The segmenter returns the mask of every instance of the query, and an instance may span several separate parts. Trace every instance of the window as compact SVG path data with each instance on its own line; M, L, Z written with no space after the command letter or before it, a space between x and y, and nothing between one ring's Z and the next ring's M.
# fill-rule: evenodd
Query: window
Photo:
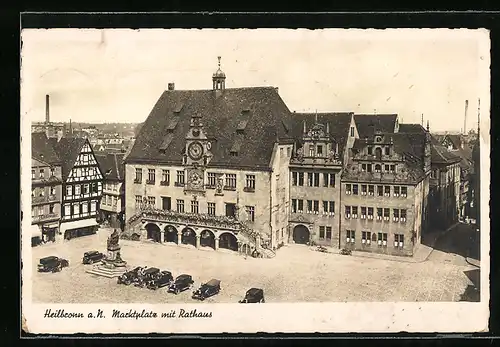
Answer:
M89 184L84 184L83 187L83 194L89 194Z
M312 213L312 200L307 200L307 213Z
M44 215L44 211L43 206L39 206L38 209L38 214L39 216L43 216Z
M49 207L49 214L54 214L55 205L54 204L50 204Z
M156 203L156 198L153 196L148 196L147 198L147 202L149 206L154 207L155 207Z
M80 196L81 194L81 186L78 184L74 186L74 195L76 196Z
M374 196L374 185L368 185L368 195L370 196Z
M325 226L319 226L319 239L324 240L325 238Z
M326 228L326 238L327 240L331 240L332 236L332 227L328 226Z
M372 173L372 164L367 164L367 171L368 173Z
M390 155L390 147L385 147L384 149L385 155Z
M353 195L358 195L358 186L357 184L353 184Z
M356 218L354 219L358 218L358 207L356 206L352 206L352 218Z
M407 219L407 210L405 209L401 209L400 212L400 219L402 223L405 223Z
M321 145L317 145L317 155L319 156L323 155L323 146Z
M176 179L177 177L176 185L179 186L184 186L185 182L185 175L184 170L179 170L178 169Z
M292 213L296 213L297 211L297 199L292 199L291 203L291 207Z
M310 157L314 157L315 155L315 150L314 145L310 145L309 148L309 155Z
M329 183L329 174L327 173L323 173L323 187L328 187Z
M354 244L355 242L355 231L353 230L346 230L346 242L347 244L351 243Z
M407 196L407 187L401 187L401 197L402 197L406 198Z
M255 220L255 207L253 206L246 206L246 209L248 220L254 222Z
M387 247L387 233L383 233L379 232L378 235L377 242L379 246Z
M351 195L352 191L352 187L351 184L347 184L346 183L345 188L346 195Z
M438 174L438 172L437 172L438 170L432 170L431 173L431 178L437 178Z
M390 165L390 172L393 173L395 172L395 167L397 166L393 165Z
M246 175L246 188L250 190L255 190L255 175Z
M207 174L207 186L211 187L215 187L216 185L217 178L217 174L215 173L210 172L208 173Z
M34 197L35 197L36 193L36 188L32 188L32 191L31 196Z
M336 180L335 175L334 173L330 173L330 177L328 178L330 178L329 185L331 187L335 187L335 182Z
M361 219L366 219L366 214L367 210L366 212L366 207L361 207Z
M170 171L168 170L163 169L162 172L162 179L160 183L162 185L166 186L170 185Z
M345 217L346 219L350 219L351 217L351 207L349 206L345 206Z
M366 172L367 168L367 165L366 164L362 164L361 166L361 170L362 172Z
M404 246L404 235L402 234L395 234L394 237L394 247L397 248L403 248Z
M329 202L327 201L323 201L323 212L324 214L328 214L328 212Z
M140 195L136 195L135 198L135 205L136 209L140 208L142 204L142 196Z
M376 164L375 167L375 172L377 173L381 173L382 169L381 171L381 166L380 164Z
M371 241L371 232L367 231L362 231L362 241L361 239L362 244L370 245Z
M39 197L43 197L45 194L45 188L43 187L39 189Z
M335 202L333 201L329 201L329 213L332 217L334 215L335 211Z
M97 208L97 204L96 201L91 201L90 207L91 209L91 213L95 213Z
M377 220L380 220L378 221L382 220L383 214L383 209L381 208L377 208Z
M377 186L377 196L383 196L383 186Z
M399 197L400 193L400 187L398 186L394 186L393 189L393 196L395 197Z
M314 187L319 187L319 183L320 177L319 173L314 173L313 176L313 183Z
M368 207L367 210L367 217L369 220L373 220L373 207Z
M386 197L390 197L390 186L384 186L384 196Z
M361 185L361 195L367 195L367 185Z
M280 159L283 155L283 148L280 148Z
M373 155L373 148L370 146L368 146L367 149L368 155Z
M293 186L297 186L298 184L298 172L292 172L292 184Z
M170 211L171 209L171 198L169 197L161 197L162 201L162 209Z
M67 203L64 207L64 215L66 216L70 216L71 214L71 206L68 204Z
M314 200L313 203L313 212L316 214L320 213L319 212L319 202L318 200Z
M378 160L380 160L382 156L382 149L379 147L377 147L375 151L375 155ZM380 139L379 137L378 139Z
M226 187L229 188L235 189L236 187L236 174L226 174Z
M182 213L184 213L184 200L178 199L177 198L176 204L177 208L177 212Z
M297 211L300 213L304 212L303 211L303 200L301 199L300 198L297 202Z
M142 169L140 168L136 168L135 171L135 178L134 183L141 183L142 181Z
M384 211L384 221L389 221L390 217L390 209L388 208L384 208L383 213Z
M350 127L350 137L354 137L355 136L354 127Z
M311 187L313 186L313 173L308 172L310 173L307 174L308 178L308 186Z
M85 202L81 204L81 210L83 214L87 214L88 212L88 202ZM116 206L116 204L114 201L114 206ZM118 198L114 197L115 200Z
M385 166L384 164L384 170L385 172L389 172L390 171L389 167L390 169L390 166L386 164Z
M44 178L44 169L40 169L39 172L39 178L42 179Z
M298 180L298 185L300 186L304 186L304 174L303 172L299 172L298 177L299 175Z
M289 146L287 149L287 157L290 157L291 150Z
M191 201L191 213L196 214L200 213L199 212L199 202L195 200Z
M395 222L399 222L400 212L399 214L399 209L393 209L393 221Z
M208 214L211 215L215 215L215 212L216 206L214 202L208 202Z
M80 213L80 205L79 203L75 203L71 206L73 206L73 214L74 216L78 216Z
M31 171L31 178L34 179L36 178L36 172L33 168Z

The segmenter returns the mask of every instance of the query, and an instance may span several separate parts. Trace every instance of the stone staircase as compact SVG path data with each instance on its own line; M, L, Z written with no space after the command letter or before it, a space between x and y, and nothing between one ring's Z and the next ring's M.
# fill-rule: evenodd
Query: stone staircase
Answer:
M95 265L90 269L86 270L87 273L91 274L108 278L112 278L121 276L123 274L128 271L128 267L107 267L102 264L98 264L100 265Z

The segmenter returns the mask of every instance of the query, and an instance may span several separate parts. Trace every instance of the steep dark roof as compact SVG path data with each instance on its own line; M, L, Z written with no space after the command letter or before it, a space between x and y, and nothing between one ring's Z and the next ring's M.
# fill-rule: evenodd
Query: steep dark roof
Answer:
M32 145L31 143L32 149L32 157L52 165L60 165L61 161L59 157L53 147L53 143L47 137L44 131L43 133L32 133L31 137Z
M213 90L181 90L165 91L160 97L141 129L126 161L132 163L149 162L182 165L182 156L185 151L185 136L188 132L192 115L200 114L206 135L212 143L211 151L213 156L208 166L237 167L248 167L268 170L274 145L277 139L291 141L290 126L290 112L274 87L256 87L254 88L237 88L225 89L218 97ZM230 155L230 150L237 143L243 143L237 156ZM249 120L244 131L237 131L238 126L243 119ZM165 148L162 152L159 147Z
M427 131L419 124L399 124L399 133L424 133Z
M442 145L438 143L432 143L431 150L431 162L434 164L451 164L456 163L461 161L461 158L457 155L450 151L445 147Z
M87 138L76 138L72 137L68 138L63 137L55 144L55 148L56 152L61 159L62 165L62 176L63 180L66 180L82 148L87 141Z
M355 114L354 118L358 132L360 138L364 138L373 135L375 131L379 131L382 133L393 133L395 128L397 118L397 114Z
M462 146L462 140L461 135L455 134L447 134L444 139L448 139L451 142L454 149L460 149Z
M326 124L329 123L329 134L334 141L339 144L339 152L343 154L349 134L349 129L351 122L352 113L348 112L339 112L337 113L318 113L317 115L318 123L325 125L325 131L326 129ZM292 130L293 138L300 144L302 143L303 131L303 126L305 121L307 130L311 129L314 125L316 121L316 113L294 113L292 115Z
M124 158L124 154L112 153L106 154L96 154L95 156L105 180L123 181L124 177L124 164L123 160Z

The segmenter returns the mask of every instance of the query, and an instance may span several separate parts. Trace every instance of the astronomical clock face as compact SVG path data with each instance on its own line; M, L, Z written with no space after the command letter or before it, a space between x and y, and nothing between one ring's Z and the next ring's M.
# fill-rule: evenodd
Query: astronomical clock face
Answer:
M194 142L190 144L188 148L188 153L191 159L195 160L199 160L203 155L203 146L198 142Z
M189 179L190 185L192 189L201 189L203 186L203 178L201 173L197 171L191 171L189 174Z

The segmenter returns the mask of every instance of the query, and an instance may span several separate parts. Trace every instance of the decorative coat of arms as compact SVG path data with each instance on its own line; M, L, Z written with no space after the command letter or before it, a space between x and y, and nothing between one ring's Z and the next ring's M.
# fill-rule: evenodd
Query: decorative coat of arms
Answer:
M191 190L202 190L203 188L203 181L204 183L203 176L203 171L198 169L192 169L188 171L188 188Z

